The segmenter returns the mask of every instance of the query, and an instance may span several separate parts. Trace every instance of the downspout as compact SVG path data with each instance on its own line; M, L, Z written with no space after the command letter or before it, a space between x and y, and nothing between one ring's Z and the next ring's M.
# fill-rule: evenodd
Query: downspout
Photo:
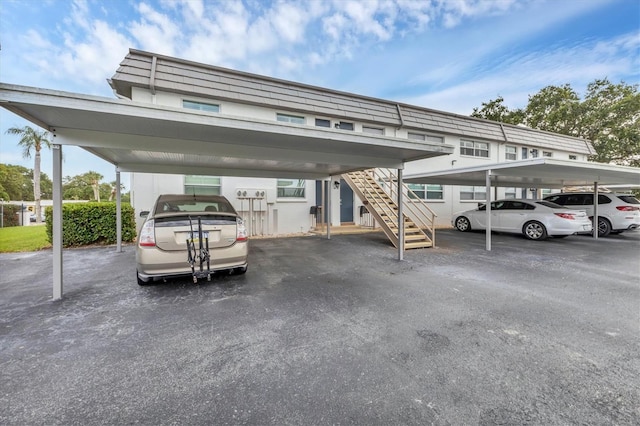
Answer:
M396 106L400 122L400 123L399 127L395 128L395 135L393 136L397 137L397 131L403 128L405 123L404 124L404 120L401 109L400 104L396 104Z
M151 92L152 96L152 103L156 105L156 94L155 81L157 62L157 57L154 55L152 58L151 71L150 75L149 88Z

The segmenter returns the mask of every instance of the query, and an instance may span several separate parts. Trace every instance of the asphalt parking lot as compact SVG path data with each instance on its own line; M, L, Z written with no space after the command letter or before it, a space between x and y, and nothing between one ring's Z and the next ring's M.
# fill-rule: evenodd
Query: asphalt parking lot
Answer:
M134 246L125 246L122 254L111 247L64 250L65 298L51 302L51 251L0 255L0 425L148 424L363 425L569 425L573 424L640 425L640 233L627 233L596 241L584 235L535 243L511 235L494 235L492 252L484 251L485 234L440 230L436 248L407 252L403 262L381 234L348 235L252 240L248 274L215 277L212 281L194 285L188 278L140 288L135 282Z

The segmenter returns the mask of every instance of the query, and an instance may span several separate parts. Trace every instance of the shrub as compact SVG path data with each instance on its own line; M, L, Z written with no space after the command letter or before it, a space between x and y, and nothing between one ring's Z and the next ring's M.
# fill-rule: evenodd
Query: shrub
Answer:
M63 204L62 214L63 220L63 246L67 247L94 244L115 244L117 240L116 217L116 204L112 202L102 203L94 202L76 203ZM132 206L128 204L121 204L122 220L122 242L133 242L136 236L135 227L134 211ZM52 210L49 206L45 212L48 241L52 242Z
M19 226L19 214L18 214L21 210L21 206L17 205L9 204L4 204L2 209L3 217L3 227L8 227Z

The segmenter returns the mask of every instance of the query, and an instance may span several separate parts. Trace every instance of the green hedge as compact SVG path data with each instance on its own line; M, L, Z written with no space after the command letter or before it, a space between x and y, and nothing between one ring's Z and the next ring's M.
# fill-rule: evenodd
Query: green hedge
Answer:
M77 203L63 204L63 246L68 247L95 244L117 244L116 229L116 204L112 202L89 202L87 203ZM134 209L130 204L121 204L122 218L122 242L131 242L135 240L136 234L135 228ZM45 211L47 236L50 243L52 241L52 210L49 206Z
M2 209L3 217L3 227L8 227L19 226L19 213L22 207L18 205L8 204L4 204Z

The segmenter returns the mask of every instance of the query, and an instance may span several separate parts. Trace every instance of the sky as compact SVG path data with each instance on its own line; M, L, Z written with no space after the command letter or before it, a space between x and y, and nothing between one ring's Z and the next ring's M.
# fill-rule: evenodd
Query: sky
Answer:
M0 82L116 98L107 82L131 48L353 93L466 115L483 103L502 95L508 108L525 107L529 96L550 85L570 84L580 95L593 80L607 78L614 83L640 84L640 1L629 0L215 0L1 0L0 5ZM78 147L63 147L63 177L94 171L102 173L105 182L115 181L115 167ZM8 128L33 125L0 107L0 162L33 168L33 159L23 159L17 137L5 134ZM51 177L52 163L50 151L42 154L42 170ZM129 175L122 173L122 182L128 191Z

